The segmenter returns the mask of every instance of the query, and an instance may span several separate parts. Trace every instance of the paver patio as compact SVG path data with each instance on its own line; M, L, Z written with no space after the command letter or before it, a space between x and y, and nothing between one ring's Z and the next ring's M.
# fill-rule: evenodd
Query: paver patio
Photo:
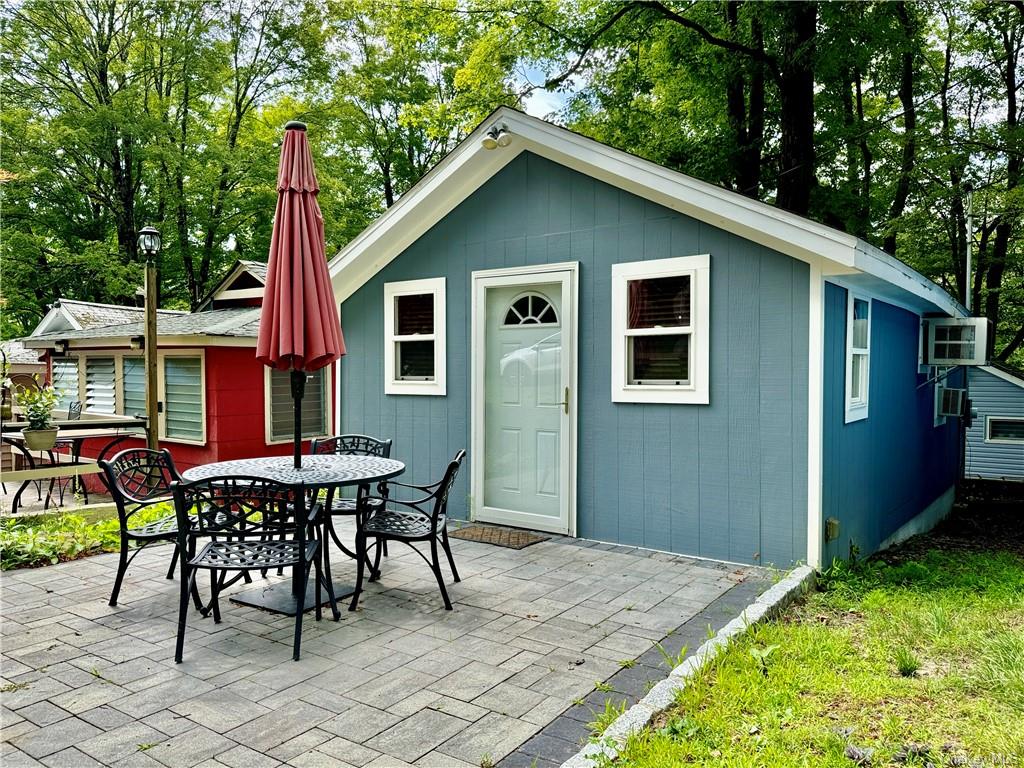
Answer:
M765 572L629 548L556 537L519 551L455 539L451 541L463 582L449 587L455 610L446 613L429 570L409 549L393 545L380 582L369 585L355 614L342 610L341 622L305 620L301 662L290 661L293 619L222 601L223 623L191 613L182 665L173 663L178 583L164 579L169 550L151 547L133 562L116 608L107 606L117 555L104 555L41 569L16 571L0 575L3 765L220 766L427 766L459 768L500 761L579 700L596 701L595 684L620 671L620 660L637 658L738 583ZM342 556L335 558L336 577L354 569Z

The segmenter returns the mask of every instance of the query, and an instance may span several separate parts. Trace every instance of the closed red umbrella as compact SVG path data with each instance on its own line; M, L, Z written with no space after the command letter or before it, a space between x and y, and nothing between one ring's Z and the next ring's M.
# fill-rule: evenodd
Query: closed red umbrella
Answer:
M296 468L301 467L301 405L307 373L323 368L346 353L326 260L323 218L316 197L319 189L304 124L290 121L286 126L281 153L277 187L279 195L275 214L257 344L257 359L265 365L280 370L291 370L291 385L294 402L294 459Z

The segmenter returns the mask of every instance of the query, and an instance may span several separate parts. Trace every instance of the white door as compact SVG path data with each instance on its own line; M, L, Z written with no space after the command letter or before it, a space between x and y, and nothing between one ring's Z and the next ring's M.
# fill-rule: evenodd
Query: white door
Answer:
M569 269L511 274L506 270L474 274L474 475L474 504L476 520L561 533L573 533L575 386L574 265Z

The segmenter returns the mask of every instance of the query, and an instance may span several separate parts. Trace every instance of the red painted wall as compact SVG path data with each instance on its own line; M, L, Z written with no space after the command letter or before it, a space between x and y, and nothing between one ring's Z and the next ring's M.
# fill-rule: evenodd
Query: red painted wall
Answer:
M254 347L218 347L205 347L206 403L206 445L199 446L161 439L160 446L170 451L180 471L200 464L233 459L272 455L291 455L292 442L267 445L265 437L265 367L256 360ZM95 457L107 440L86 440L83 446L82 455ZM118 444L117 450L145 446L145 439L132 439ZM333 401L333 371L328 374L328 396ZM90 492L98 487L98 477L88 479ZM303 441L303 452L308 452L310 443Z

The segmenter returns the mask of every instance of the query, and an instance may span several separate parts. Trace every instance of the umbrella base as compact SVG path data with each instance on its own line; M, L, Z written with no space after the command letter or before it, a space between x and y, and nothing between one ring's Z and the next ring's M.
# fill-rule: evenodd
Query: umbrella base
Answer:
M230 595L229 599L233 603L293 617L296 613L297 604L290 581L282 581L265 586ZM353 594L355 590L354 585L343 582L335 582L333 585L336 599L339 603ZM315 583L310 583L307 587L304 605L304 613L315 609ZM321 592L322 601L321 605L329 610L329 599L327 591L324 587Z

